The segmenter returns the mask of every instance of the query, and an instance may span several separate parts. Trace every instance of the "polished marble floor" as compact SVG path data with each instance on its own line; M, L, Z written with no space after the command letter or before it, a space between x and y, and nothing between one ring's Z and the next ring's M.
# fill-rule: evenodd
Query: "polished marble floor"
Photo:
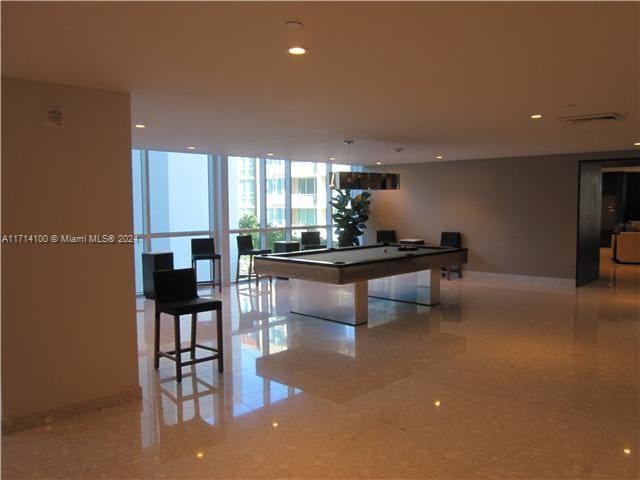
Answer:
M276 281L273 288L225 288L222 294L205 289L200 293L224 300L225 373L219 376L211 362L187 369L182 385L175 384L172 363L163 359L159 373L152 368L152 303L138 299L139 367L144 400L2 437L2 478L124 479L143 478L267 478L580 479L631 479L639 477L639 380L640 266L613 265L603 250L602 279L581 289L469 278L442 282L443 305L431 308L372 299L369 325L356 328L289 314L286 281ZM198 335L213 345L214 325L210 316L201 317ZM167 319L161 340L168 346L172 340L170 323Z

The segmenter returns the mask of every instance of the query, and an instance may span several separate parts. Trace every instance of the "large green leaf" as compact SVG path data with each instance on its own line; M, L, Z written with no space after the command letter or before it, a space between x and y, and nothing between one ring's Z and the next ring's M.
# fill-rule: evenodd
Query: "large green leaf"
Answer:
M358 237L362 235L366 226L366 222L369 218L371 192L364 191L352 197L350 190L341 190L333 188L335 192L334 198L330 203L334 210L332 216L335 227L335 232L338 236L340 246L355 245L359 245Z

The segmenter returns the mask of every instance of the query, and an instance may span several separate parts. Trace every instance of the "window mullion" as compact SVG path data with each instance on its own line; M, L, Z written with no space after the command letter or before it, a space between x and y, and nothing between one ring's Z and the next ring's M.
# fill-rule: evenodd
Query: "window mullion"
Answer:
M258 204L258 208L260 213L260 248L266 248L266 233L267 217L266 194L266 158L258 158L258 177L256 183Z
M214 238L216 230L216 205L214 191L215 193L214 159L213 155L207 155L208 163L208 180L209 186L208 190L209 214L209 229L211 237Z
M144 241L143 252L151 252L151 240L149 236L151 232L150 222L151 224L150 211L150 182L148 150L141 150L142 154L142 162L143 166L142 170L143 206L143 232L146 236Z
M292 205L291 196L291 160L285 160L285 238L290 241L292 237L292 220L291 203Z
M325 222L328 227L325 227L327 239L327 247L331 248L333 245L332 213L331 200L331 176L333 169L333 164L327 164L326 171L325 185L326 191L326 203L327 201Z

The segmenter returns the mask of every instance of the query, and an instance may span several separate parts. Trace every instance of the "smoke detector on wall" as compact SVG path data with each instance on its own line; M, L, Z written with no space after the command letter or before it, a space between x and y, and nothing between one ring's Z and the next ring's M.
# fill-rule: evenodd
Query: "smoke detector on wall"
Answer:
M56 127L60 127L64 126L64 112L61 107L57 106L46 106L46 121L47 125Z
M584 124L592 122L611 121L621 121L625 119L625 117L618 113L612 112L610 113L605 113L584 115L557 117L558 120L564 123L576 125L580 124Z

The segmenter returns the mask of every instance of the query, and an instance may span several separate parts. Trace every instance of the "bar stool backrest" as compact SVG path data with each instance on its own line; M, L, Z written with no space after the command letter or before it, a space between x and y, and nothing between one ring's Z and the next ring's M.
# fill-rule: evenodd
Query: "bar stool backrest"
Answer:
M317 245L321 244L320 232L315 231L313 232L301 232L301 246L310 245Z
M192 267L187 269L163 270L153 272L156 302L161 304L164 303L195 299L198 298L196 284L195 271Z
M248 251L253 250L253 241L251 235L240 235L236 236L237 242L238 253L240 254Z
M396 231L394 230L378 230L376 233L376 242L378 243L382 243L387 242L394 243L397 241L396 238Z
M461 232L442 232L441 237L440 246L443 246L457 248L461 248Z
M215 254L215 242L214 238L195 238L191 240L191 249L192 255L200 255Z

